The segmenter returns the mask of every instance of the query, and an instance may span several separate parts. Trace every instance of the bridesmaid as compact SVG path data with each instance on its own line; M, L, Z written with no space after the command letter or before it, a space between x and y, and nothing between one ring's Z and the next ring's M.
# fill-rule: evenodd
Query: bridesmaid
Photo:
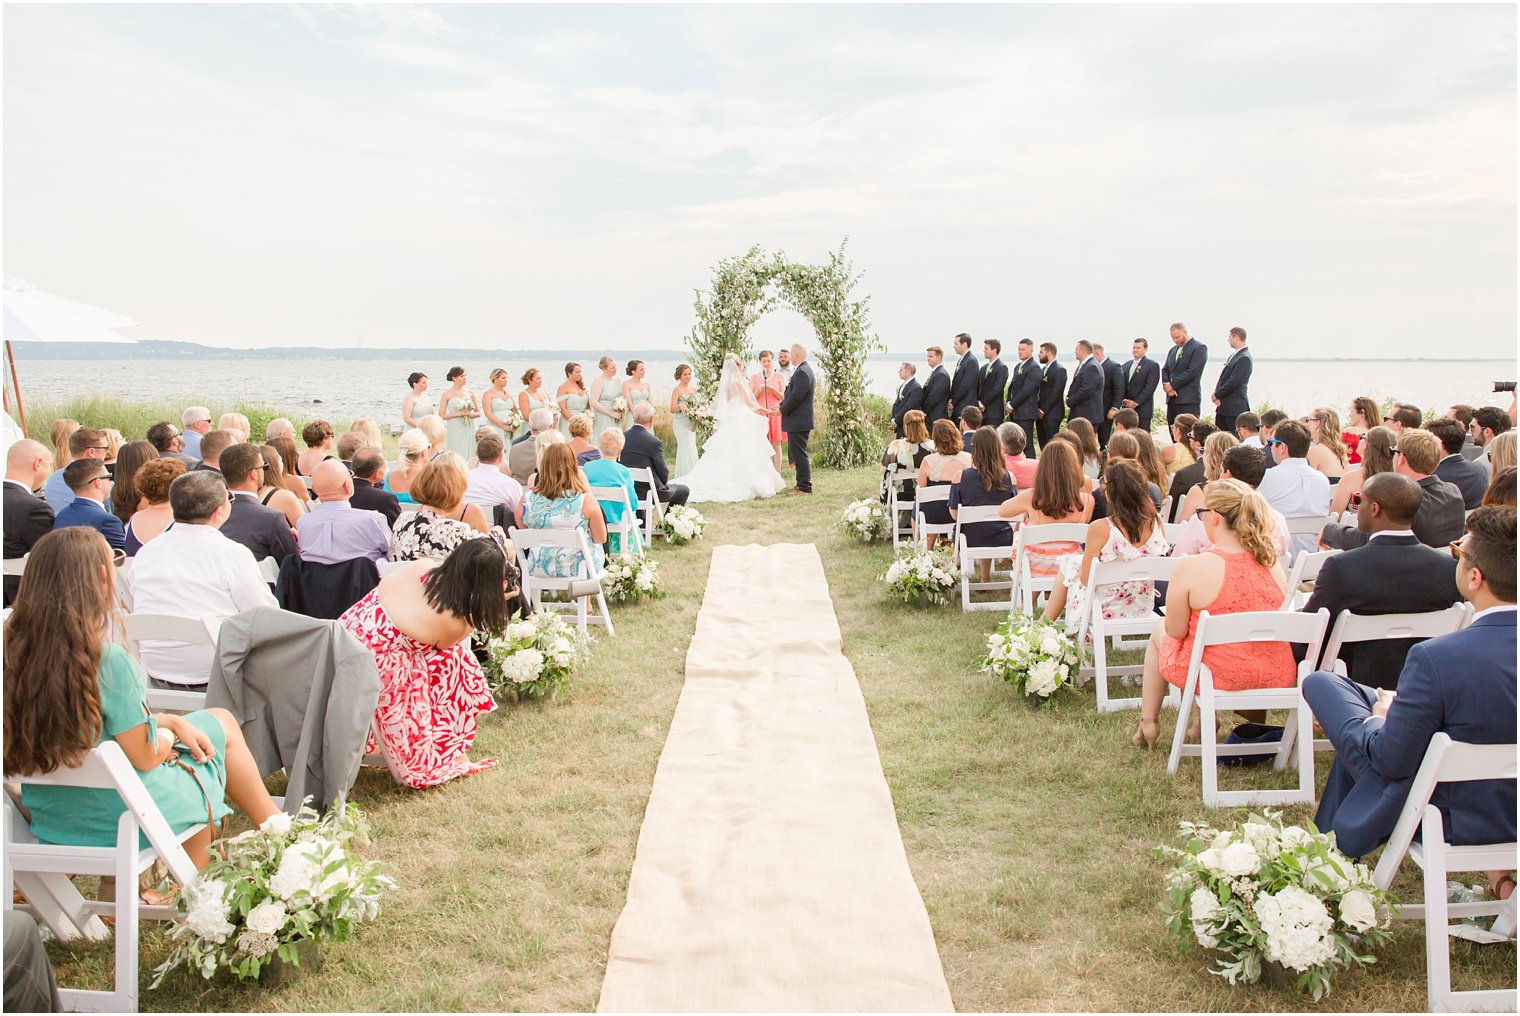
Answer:
M782 470L781 448L783 439L779 413L770 416L777 409L784 394L784 382L780 373L774 369L771 350L763 350L759 355L760 371L750 377L751 388L760 407L767 412L767 437L773 449L773 465L779 474Z
M518 395L519 410L524 419L524 433L528 429L527 422L533 409L550 408L550 403L542 391L543 375L537 368L528 368L520 378L525 388Z
M692 384L692 368L685 363L676 368L674 376L677 383L671 394L670 409L677 450L674 477L680 477L695 468L699 457L693 423L689 411L691 403L695 396L695 390Z
M463 367L455 366L448 371L446 378L452 384L441 397L438 415L446 422L448 434L448 448L469 460L474 455L476 420L480 415L479 404L467 386L466 372Z
M559 416L558 428L567 443L570 439L569 426L570 419L586 410L590 402L582 377L582 369L579 363L572 362L565 365L566 380L555 393Z
M644 361L635 359L628 362L626 370L629 379L622 383L622 393L628 407L622 418L622 429L626 431L634 424L634 415L633 411L638 404L651 402L651 389L644 381L646 370Z
M411 390L409 395L402 402L402 420L407 428L417 427L416 420L433 412L432 401L425 394L428 387L428 376L420 372L413 372L407 380Z
M611 356L603 355L597 362L601 372L591 385L590 394L591 405L593 412L593 441L607 428L621 428L623 413L612 406L614 401L621 396L621 386L616 380L616 362Z
M516 399L507 392L509 377L505 369L499 367L492 370L490 374L491 386L484 392L482 409L485 418L494 429L508 442L518 435L514 429L509 429L501 418L496 415L495 408L496 403L505 403L507 407L515 406Z

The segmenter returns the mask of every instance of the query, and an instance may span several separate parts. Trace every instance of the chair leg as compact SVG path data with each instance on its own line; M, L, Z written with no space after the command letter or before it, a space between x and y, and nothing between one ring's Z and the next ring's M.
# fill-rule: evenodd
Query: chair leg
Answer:
M123 1012L138 1012L139 916L138 884L134 864L139 840L138 827L128 813L121 817L116 855L115 948L115 979L114 992Z
M1100 713L1109 711L1109 696L1106 651L1107 643L1101 623L1095 623L1091 631L1094 650L1093 678L1096 688L1097 708Z
M1443 823L1438 807L1427 804L1422 824L1422 840L1425 845L1423 876L1425 903L1425 928L1428 994L1428 1006L1432 1012L1452 1011L1449 957L1449 934L1446 887L1447 878Z
M1190 675L1183 691L1168 766L1168 774L1175 775L1178 770L1192 704L1195 697L1195 686L1196 676Z
M600 614L600 618L606 630L608 636L611 637L615 635L614 627L607 601L603 592L599 589L596 595L599 607Z
M1200 756L1203 769L1202 782L1204 802L1208 807L1220 807L1220 796L1218 788L1217 723L1212 695L1199 695L1200 713Z

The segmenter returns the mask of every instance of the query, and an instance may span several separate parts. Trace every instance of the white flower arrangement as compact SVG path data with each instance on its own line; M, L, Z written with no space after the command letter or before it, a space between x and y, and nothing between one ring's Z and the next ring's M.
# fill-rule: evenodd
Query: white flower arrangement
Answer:
M988 638L986 654L978 661L979 669L1014 686L1022 695L1048 702L1057 690L1074 684L1079 674L1082 657L1080 648L1061 625L1041 618L1015 615L1004 620Z
M706 425L711 425L714 420L714 414L710 403L690 405L686 411L693 421Z
M537 611L524 620L510 624L505 633L487 640L484 670L493 689L499 695L510 694L518 700L547 698L568 685L576 667L583 658L589 645L589 636L584 639L554 611Z
M472 397L463 400L461 404L457 407L456 411L467 416L478 415L478 407L475 399Z
M226 856L215 856L198 878L182 890L178 904L184 918L169 934L177 944L169 959L156 968L152 987L156 989L170 972L182 965L210 980L221 968L244 980L256 979L262 969L278 959L299 965L298 948L303 942L344 941L356 926L378 917L382 894L396 889L393 880L378 873L378 863L358 860L351 848L368 844L367 824L357 806L340 804L320 819L305 805L296 817L277 812L260 827L222 842Z
M513 432L521 428L526 421L517 407L509 404L505 410L497 415L502 422L504 429L509 432Z
M603 571L603 584L607 598L616 602L634 601L642 597L660 598L665 594L661 588L657 563L647 556L624 552L608 558Z
M926 551L915 547L903 550L878 580L886 583L890 594L895 598L911 605L923 599L934 604L945 604L957 580L954 562L946 551Z
M686 505L668 505L665 509L659 528L671 544L684 544L700 538L706 525L706 519L697 509Z
M628 410L629 406L627 399L621 395L617 395L611 403L611 408L619 413L624 413Z
M1328 994L1335 971L1376 962L1373 952L1389 940L1390 898L1374 885L1370 869L1345 857L1335 846L1333 834L1321 834L1313 827L1283 826L1279 811L1249 816L1234 830L1222 831L1206 825L1184 822L1178 828L1183 847L1159 846L1157 859L1174 861L1163 906L1168 930L1184 954L1194 942L1219 954L1214 971L1232 984L1259 980L1264 963L1273 963L1296 974L1298 989L1310 991L1316 1001Z
M846 533L863 542L868 543L886 538L890 530L889 520L886 511L876 499L862 499L851 502L845 509L839 523Z

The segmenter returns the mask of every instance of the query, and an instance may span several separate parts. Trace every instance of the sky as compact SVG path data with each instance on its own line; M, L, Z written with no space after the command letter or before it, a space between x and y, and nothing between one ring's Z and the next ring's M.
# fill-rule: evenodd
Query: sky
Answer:
M1220 347L1230 326L1246 327L1257 356L1512 356L1516 347L1516 10L1514 6L877 6L117 5L8 5L4 12L4 270L43 289L133 316L132 336L236 347L269 345L680 348L715 264L756 244L812 264L846 241L873 327L890 350L912 350L966 331L979 338L1162 343L1173 320ZM806 320L778 310L757 326L757 341L805 338Z

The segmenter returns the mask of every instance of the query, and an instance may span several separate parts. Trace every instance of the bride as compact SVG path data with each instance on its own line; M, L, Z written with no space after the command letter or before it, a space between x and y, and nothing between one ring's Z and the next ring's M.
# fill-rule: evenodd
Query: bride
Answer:
M785 487L785 481L773 465L773 451L768 439L767 414L759 405L751 391L738 356L730 353L725 359L713 402L713 413L716 429L705 445L697 465L679 479L689 490L688 502L733 502L774 496Z

